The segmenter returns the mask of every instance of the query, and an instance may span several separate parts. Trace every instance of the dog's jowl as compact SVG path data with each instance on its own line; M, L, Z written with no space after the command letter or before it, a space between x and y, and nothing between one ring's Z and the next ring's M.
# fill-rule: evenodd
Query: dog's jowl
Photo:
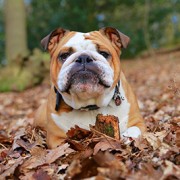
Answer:
M59 145L66 137L66 132L75 125L77 125L82 128L89 129L89 124L94 125L97 114L112 115L119 117L119 126L121 137L129 137L136 138L144 132L146 128L143 119L140 114L136 98L122 71L120 61L120 56L122 48L127 48L130 38L114 28L108 27L99 30L86 33L75 32L59 28L53 31L42 40L41 43L45 50L49 51L51 58L50 67L51 87L49 95L46 102L40 106L36 114L34 124L43 128L47 131L47 142L49 147L53 148Z

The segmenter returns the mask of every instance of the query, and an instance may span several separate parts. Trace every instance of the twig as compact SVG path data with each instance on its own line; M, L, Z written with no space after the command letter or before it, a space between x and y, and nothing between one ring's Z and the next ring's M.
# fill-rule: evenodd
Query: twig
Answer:
M6 148L1 142L0 144L1 146L7 150L9 148Z

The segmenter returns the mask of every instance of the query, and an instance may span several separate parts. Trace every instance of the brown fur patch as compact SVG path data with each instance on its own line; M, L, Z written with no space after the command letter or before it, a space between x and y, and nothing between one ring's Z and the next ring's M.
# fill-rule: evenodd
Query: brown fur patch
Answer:
M121 80L122 84L125 94L125 95L127 99L130 104L129 118L128 121L128 127L136 126L139 127L139 128L142 132L142 134L145 130L146 132L146 127L143 119L140 113L137 100L135 94L133 92L131 87L127 81L125 77L123 72L121 72Z
M58 59L58 56L60 52L61 51L65 49L65 47L63 47L65 43L66 44L68 41L68 40L74 36L76 32L72 32L74 31L70 32L69 32L66 34L65 35L57 45L55 48L56 48L55 50L51 51L50 50L51 58L51 62L50 66L51 72L50 71L51 80L55 87L58 89L57 82L58 75L60 70L62 66L62 61L61 63Z

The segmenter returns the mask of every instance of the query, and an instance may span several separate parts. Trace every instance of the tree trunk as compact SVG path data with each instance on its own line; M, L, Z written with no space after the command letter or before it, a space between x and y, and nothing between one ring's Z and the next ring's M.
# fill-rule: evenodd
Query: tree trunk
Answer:
M14 62L12 61L18 57L21 58L27 55L27 43L26 24L26 20L25 5L23 0L6 0L4 1L5 13L5 27L6 47L6 58L8 62L9 63Z

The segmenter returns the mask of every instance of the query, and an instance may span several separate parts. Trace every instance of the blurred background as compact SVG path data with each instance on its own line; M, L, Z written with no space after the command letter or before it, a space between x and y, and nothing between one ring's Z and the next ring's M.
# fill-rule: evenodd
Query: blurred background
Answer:
M40 40L55 28L60 27L77 31L86 32L98 29L105 26L111 26L116 28L127 35L131 38L131 42L128 48L123 53L123 59L131 59L138 57L152 56L157 53L178 50L180 49L180 0L106 0L38 0L0 0L0 91L21 91L25 89L41 83L48 74L49 62L49 57L47 53L43 52L40 46Z

